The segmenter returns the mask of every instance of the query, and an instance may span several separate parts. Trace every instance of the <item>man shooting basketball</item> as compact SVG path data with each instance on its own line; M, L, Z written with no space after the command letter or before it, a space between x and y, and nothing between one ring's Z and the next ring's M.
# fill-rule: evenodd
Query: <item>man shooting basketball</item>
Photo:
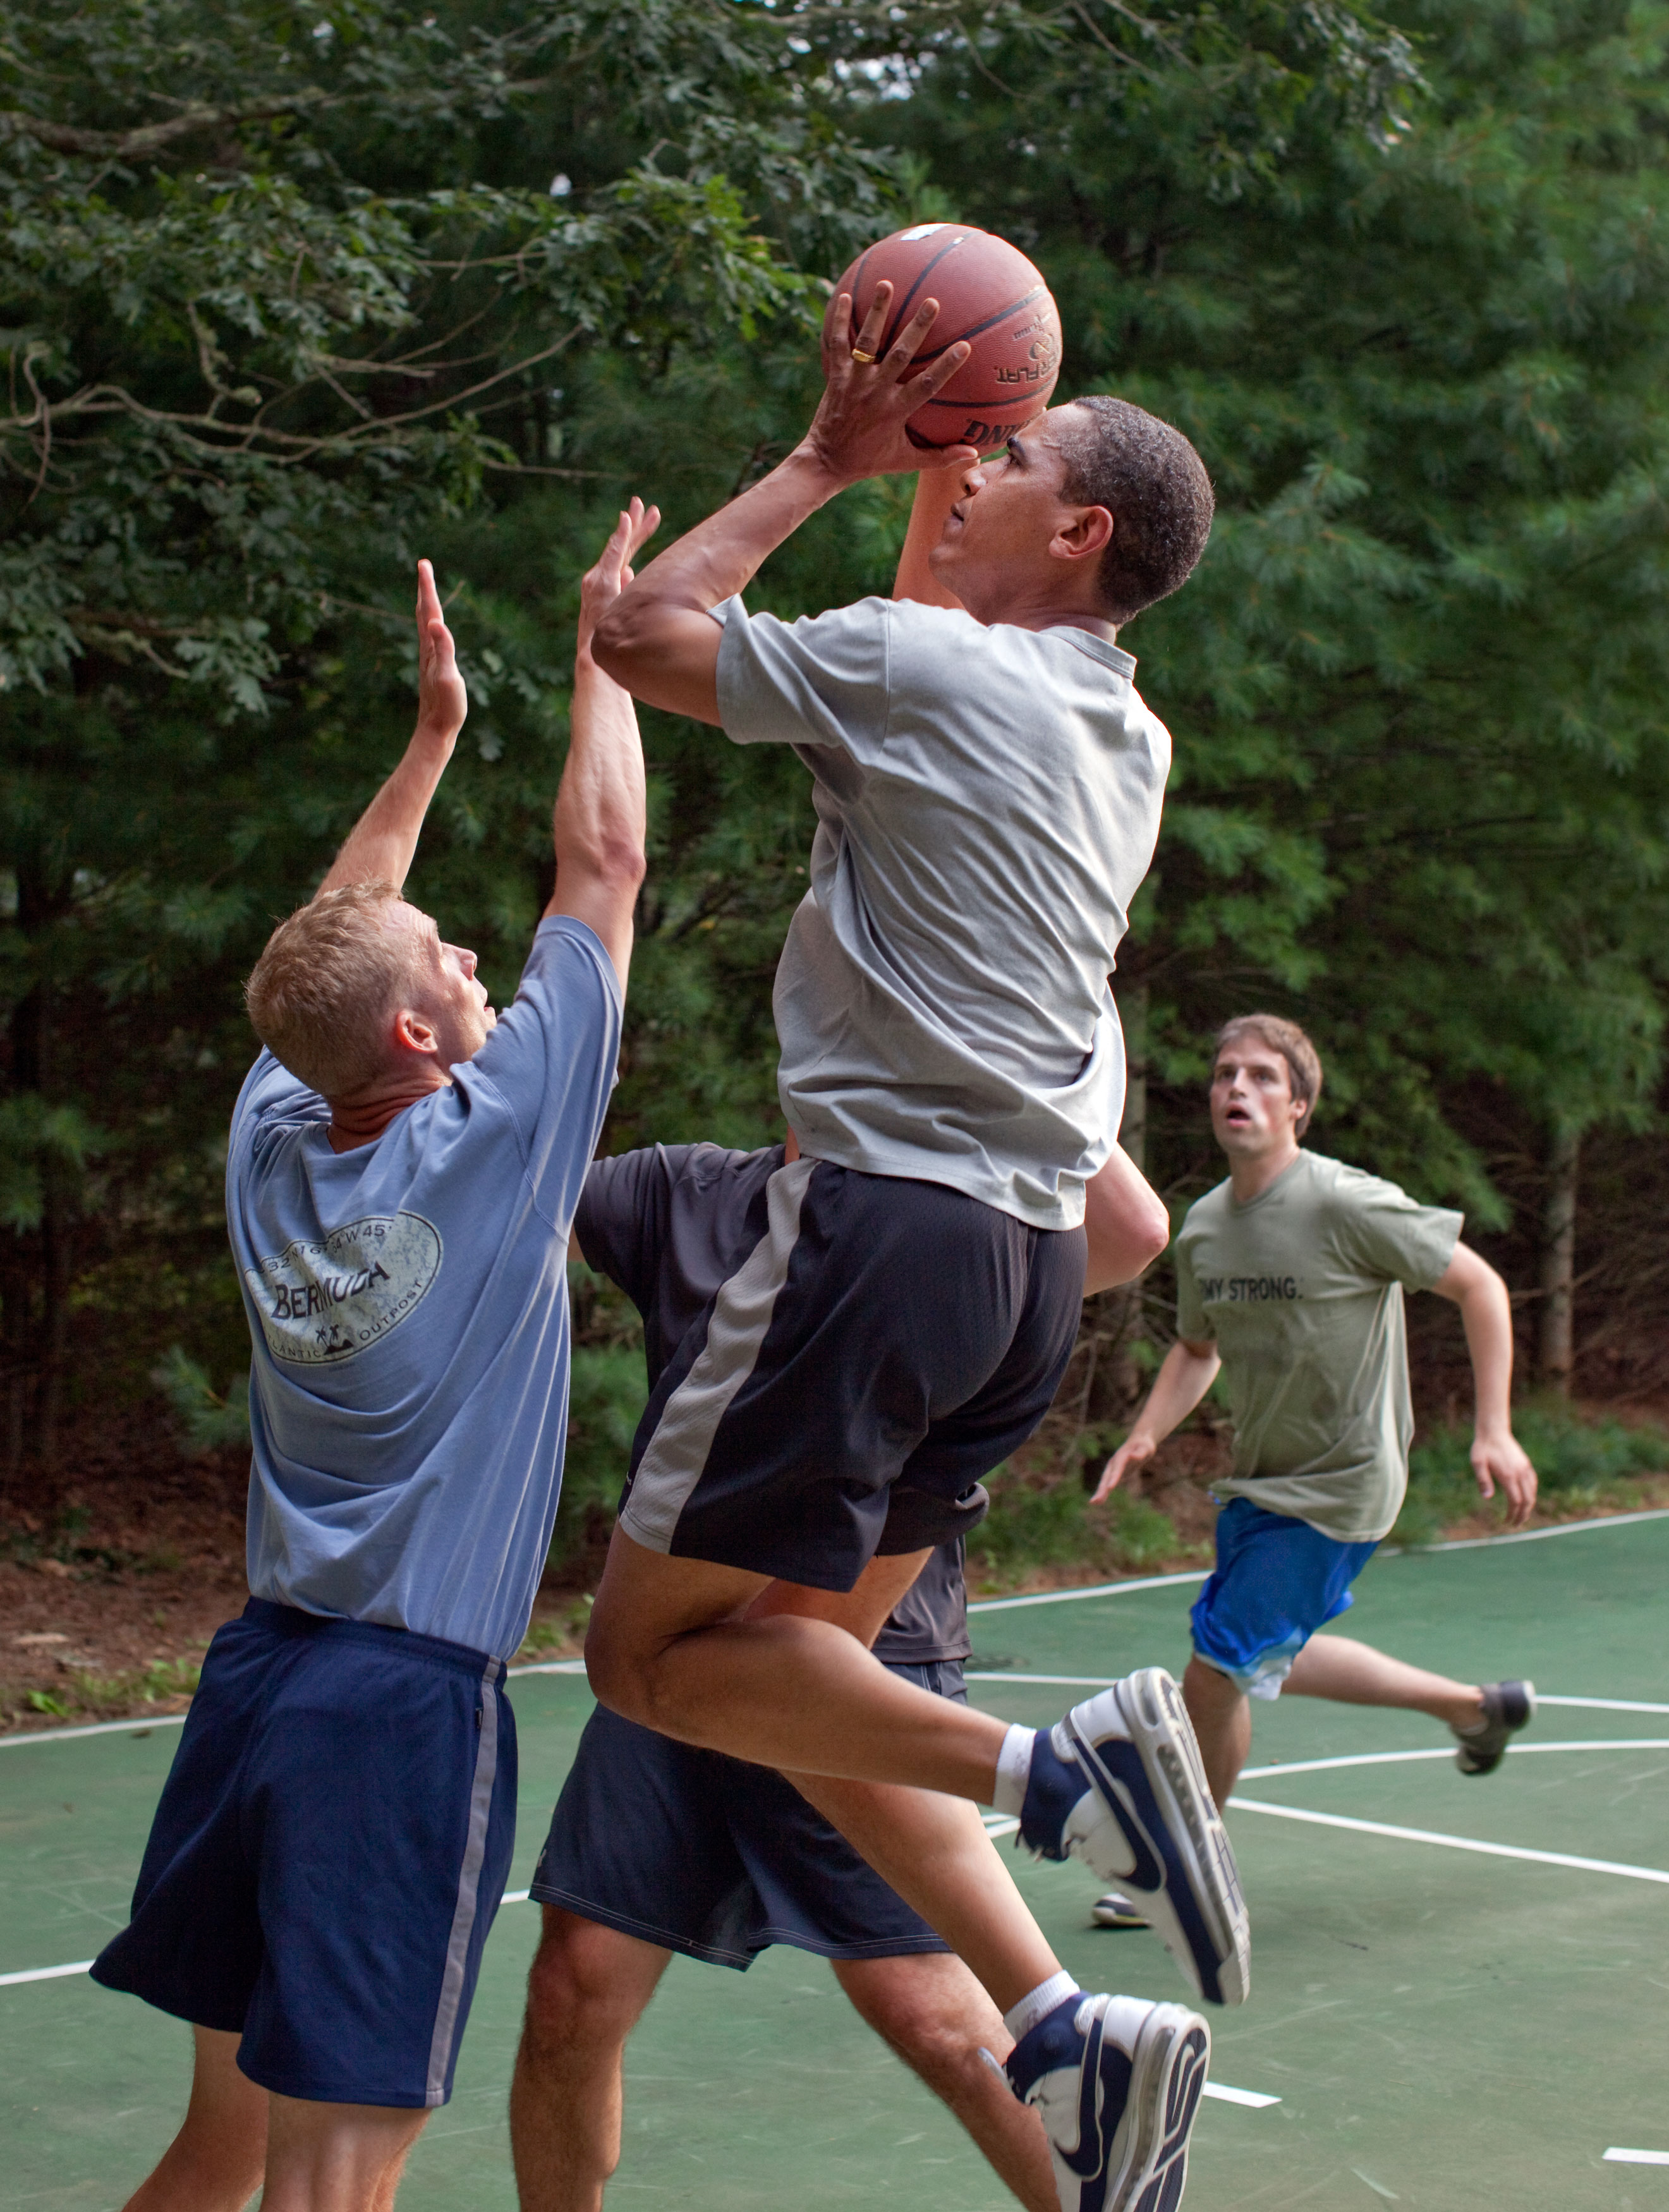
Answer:
M893 1677L866 1649L926 1555L876 1559L893 1483L955 1498L1035 1428L1070 1354L1084 1279L1083 1187L1108 1157L1124 1071L1108 971L1156 839L1169 742L1135 693L1115 626L1185 581L1210 529L1210 483L1187 441L1141 410L1107 399L1056 410L1017 437L992 470L957 450L919 495L942 604L870 601L792 626L748 616L733 598L774 547L850 482L922 465L902 426L968 357L957 344L918 376L909 368L936 312L928 301L880 359L889 286L854 337L842 295L822 406L790 459L655 561L598 626L598 660L636 696L752 740L794 743L815 773L820 833L776 983L783 1107L803 1153L768 1178L763 1233L664 1371L652 1396L586 1645L592 1681L604 1705L685 1742L781 1769L970 1966L1007 2019L1011 2083L1041 2111L1071 2212L1177 2201L1209 2041L1203 2020L1181 2008L1083 1996L1062 1971L991 1850L973 1803L1012 1811L1034 1850L1128 1869L1193 1985L1215 2002L1239 2002L1247 1981L1245 1908L1175 1685L1153 1669L1089 1702L1051 1733L1010 1729Z

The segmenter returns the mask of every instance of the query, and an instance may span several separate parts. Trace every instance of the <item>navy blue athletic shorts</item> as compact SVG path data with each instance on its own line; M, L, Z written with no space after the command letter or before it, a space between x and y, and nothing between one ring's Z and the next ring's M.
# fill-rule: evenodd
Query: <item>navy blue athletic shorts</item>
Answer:
M1377 1547L1376 1542L1349 1542L1329 1536L1292 1516L1275 1513L1242 1495L1232 1498L1219 1515L1216 1529L1216 1566L1191 1610L1193 1646L1199 1658L1255 1698L1277 1698L1296 1657L1315 1631L1353 1605L1350 1585Z
M154 1822L136 1890L131 1924L94 1962L94 1978L203 2027L241 2034L238 2065L256 2083L289 2098L398 2107L435 2106L446 2101L485 1940L507 1878L513 1840L517 1761L513 1721L502 1690L504 1664L460 1645L383 1626L317 1616L252 1598L242 1617L216 1632Z
M560 1797L530 1888L533 1899L704 1961L745 1970L762 1951L780 1942L837 1960L947 1952L949 1947L778 1772L664 1737L598 1707L587 1724ZM960 1662L892 1666L890 1671L919 1686L966 1702Z
M1031 1435L1050 1405L1077 1337L1087 1255L1083 1231L1042 1231L946 1186L871 1175L806 1158L778 1167L765 1185L759 1236L688 1329L658 1377L638 1431L620 1518L627 1534L647 1547L836 1591L850 1589L877 1548L894 1482L948 1499L961 1497Z

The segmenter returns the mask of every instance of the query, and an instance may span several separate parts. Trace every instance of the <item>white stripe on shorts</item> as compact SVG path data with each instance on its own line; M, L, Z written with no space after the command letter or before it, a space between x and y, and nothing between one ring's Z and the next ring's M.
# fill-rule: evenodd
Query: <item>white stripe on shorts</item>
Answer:
M710 1316L705 1345L683 1380L671 1391L620 1513L621 1524L634 1540L661 1553L670 1553L678 1519L705 1467L714 1436L726 1410L756 1366L798 1237L803 1200L818 1162L804 1157L774 1171L768 1181L768 1230L738 1270L721 1286Z
M485 1855L497 1762L499 1662L490 1662L480 1686L480 1729L466 1840L431 2045L426 2087L426 2106L434 2108L445 2101L446 2076L456 2038L470 1945L477 1916L479 1883Z

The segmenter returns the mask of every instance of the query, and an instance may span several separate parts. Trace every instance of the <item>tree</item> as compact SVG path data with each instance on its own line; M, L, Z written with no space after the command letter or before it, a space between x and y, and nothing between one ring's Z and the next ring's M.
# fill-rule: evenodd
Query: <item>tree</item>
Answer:
M925 70L902 136L960 209L1025 240L1056 284L1068 337L1066 389L1118 388L1187 427L1213 467L1222 505L1212 544L1196 580L1126 634L1179 743L1156 866L1135 919L1121 988L1150 994L1149 1144L1181 1188L1211 1167L1197 1092L1203 1038L1229 1012L1271 1000L1314 1028L1330 1066L1324 1141L1502 1226L1494 1125L1574 1172L1575 1135L1604 1123L1652 1127L1663 1073L1669 820L1662 362L1669 327L1664 155L1669 14L1659 7L1409 1L1386 10L1423 79L1378 131L1351 130L1338 83L1293 84L1281 161L1223 169L1211 133L1182 126L1202 72L1137 104L1148 129L1110 129L1063 99L1049 55L1009 35ZM1569 1247L1554 1221L1552 1283L1569 1283Z

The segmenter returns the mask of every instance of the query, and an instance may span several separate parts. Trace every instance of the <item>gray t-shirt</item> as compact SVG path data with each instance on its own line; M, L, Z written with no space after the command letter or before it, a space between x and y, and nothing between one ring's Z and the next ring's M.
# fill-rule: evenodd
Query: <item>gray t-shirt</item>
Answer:
M1083 629L982 624L963 611L874 598L791 624L725 602L717 684L723 725L734 741L790 743L812 772L817 821L809 889L789 927L774 988L782 1108L808 1154L868 1172L942 1182L1043 1230L1073 1229L1083 1220L1084 1182L1104 1164L1121 1117L1125 1054L1108 975L1156 842L1171 745L1166 731L1134 690L1132 657Z
M1233 1479L1213 1484L1214 1490L1295 1517L1342 1541L1375 1541L1389 1531L1403 1503L1412 1426L1402 1291L1429 1288L1450 1265L1464 1218L1457 1211L1420 1206L1393 1184L1306 1151L1258 1198L1239 1206L1226 1180L1192 1206L1177 1237L1178 1334L1189 1341L1216 1340L1236 1432Z
M701 1325L710 1300L766 1232L766 1182L785 1158L782 1146L747 1153L701 1145L649 1147L592 1162L574 1221L586 1263L614 1280L641 1314L650 1389L691 1327ZM918 1664L964 1659L969 1652L962 1542L956 1540L938 1547L876 1640L875 1655L890 1664Z

